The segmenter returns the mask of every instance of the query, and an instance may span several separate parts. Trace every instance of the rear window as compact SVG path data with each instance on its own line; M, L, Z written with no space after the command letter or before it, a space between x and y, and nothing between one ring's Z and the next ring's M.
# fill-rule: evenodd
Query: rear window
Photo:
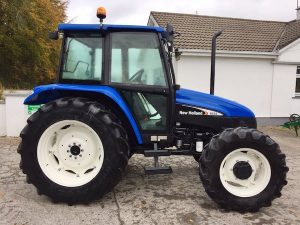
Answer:
M82 36L74 35L70 36L65 39L65 45L63 55L62 69L62 73L61 78L65 80L80 80L101 81L102 75L103 53L103 38L98 34L85 34L85 36L81 35Z

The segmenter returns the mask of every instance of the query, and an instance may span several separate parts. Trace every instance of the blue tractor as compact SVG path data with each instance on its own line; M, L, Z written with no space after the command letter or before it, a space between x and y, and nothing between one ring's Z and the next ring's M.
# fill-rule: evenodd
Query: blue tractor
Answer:
M40 194L48 195L54 202L65 202L69 204L86 203L99 198L111 191L120 180L131 156L137 153L143 154L147 157L154 157L154 167L144 169L149 174L172 172L171 167L160 167L159 156L182 155L192 155L199 164L200 177L207 194L223 208L242 212L255 211L264 206L270 206L273 199L280 196L282 187L287 184L286 177L287 169L284 155L281 151L278 144L268 136L257 130L255 116L251 110L235 102L213 95L213 76L211 95L181 88L176 84L172 61L173 50L173 39L178 35L169 24L167 28L144 26L110 25L102 23L106 14L103 8L99 8L97 12L101 24L60 24L57 31L50 34L51 39L62 39L62 44L59 71L56 84L37 86L32 94L24 101L26 105L43 105L40 109L28 119L28 123L21 133L22 140L17 151L21 154L20 167L27 176L27 181L35 186ZM213 40L212 72L214 76L214 62L215 44L218 33Z

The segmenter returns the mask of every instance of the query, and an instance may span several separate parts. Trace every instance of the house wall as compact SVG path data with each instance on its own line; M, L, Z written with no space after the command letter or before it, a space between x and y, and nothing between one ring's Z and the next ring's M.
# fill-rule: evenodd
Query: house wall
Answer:
M296 76L296 72L297 66L300 66L300 38L294 42L280 51L280 54L278 58L277 63L275 66L276 69L274 74L281 78L278 86L282 87L276 91L281 92L280 96L282 100L282 107L288 107L290 114L295 113L300 114L300 97L296 97L295 94ZM273 112L277 112L279 107L277 102L277 107ZM281 88L286 86L290 87L292 88ZM283 73L283 76L278 75ZM279 98L278 95L277 93L277 98Z
M272 93L271 112L271 117L279 117L288 116L293 113L300 113L300 99L295 99L295 94L296 72L296 65L274 64L273 83Z
M258 58L230 56L225 57L217 56L216 65L215 90L215 95L230 99L238 102L252 109L257 117L266 118L278 118L276 124L282 124L283 119L279 119L288 117L293 113L300 113L300 99L295 98L296 64L280 64L279 60L275 58ZM210 56L188 55L183 53L178 61L176 61L177 82L184 88L186 88L209 93L210 81ZM280 58L285 61L290 61L294 62L300 58L300 44L286 52L281 53ZM277 63L273 63L276 59Z
M270 115L271 87L272 89L272 75L273 67L270 59L258 59L236 58L221 58L218 63L219 64L216 68L216 78L218 75L218 81L216 81L216 94L235 101L239 102L244 105L252 109L257 117L269 117Z
M280 51L280 56L279 54L278 61L281 62L300 62L300 57L299 59L300 53L300 39L298 39L298 40L285 47L285 48Z
M215 89L215 95L230 99L238 102L252 109L258 117L270 117L270 108L271 94L272 80L273 64L271 63L271 59L259 59L239 58L217 57L216 64ZM204 92L209 93L210 85L210 57L198 56L181 56L180 60L177 63L178 82L182 87Z

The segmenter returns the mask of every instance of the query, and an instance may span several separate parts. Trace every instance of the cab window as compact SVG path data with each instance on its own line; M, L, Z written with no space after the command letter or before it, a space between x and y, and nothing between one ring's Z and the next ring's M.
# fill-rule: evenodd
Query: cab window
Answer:
M111 68L111 83L121 83L127 85L146 85L159 86L166 87L166 81L164 69L159 49L159 42L157 34L153 33L133 32L125 32L119 33L112 33Z
M75 35L72 37L67 37L65 41L65 46L63 54L62 71L62 79L71 80L85 80L100 81L102 77L102 52L103 38L96 34L94 35L85 35L85 37L79 37Z

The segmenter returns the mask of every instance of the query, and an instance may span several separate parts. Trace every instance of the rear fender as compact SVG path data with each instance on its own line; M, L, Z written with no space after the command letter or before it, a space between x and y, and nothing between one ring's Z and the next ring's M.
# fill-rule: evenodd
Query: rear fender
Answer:
M128 121L131 126L136 138L138 145L143 143L141 134L137 124L130 110L125 102L118 92L114 88L107 86L85 85L58 84L47 85L39 86L35 88L33 93L25 99L24 104L29 105L45 104L56 99L66 97L60 93L65 91L74 92L81 92L92 94L92 93L104 95L113 101L119 107L126 117Z

